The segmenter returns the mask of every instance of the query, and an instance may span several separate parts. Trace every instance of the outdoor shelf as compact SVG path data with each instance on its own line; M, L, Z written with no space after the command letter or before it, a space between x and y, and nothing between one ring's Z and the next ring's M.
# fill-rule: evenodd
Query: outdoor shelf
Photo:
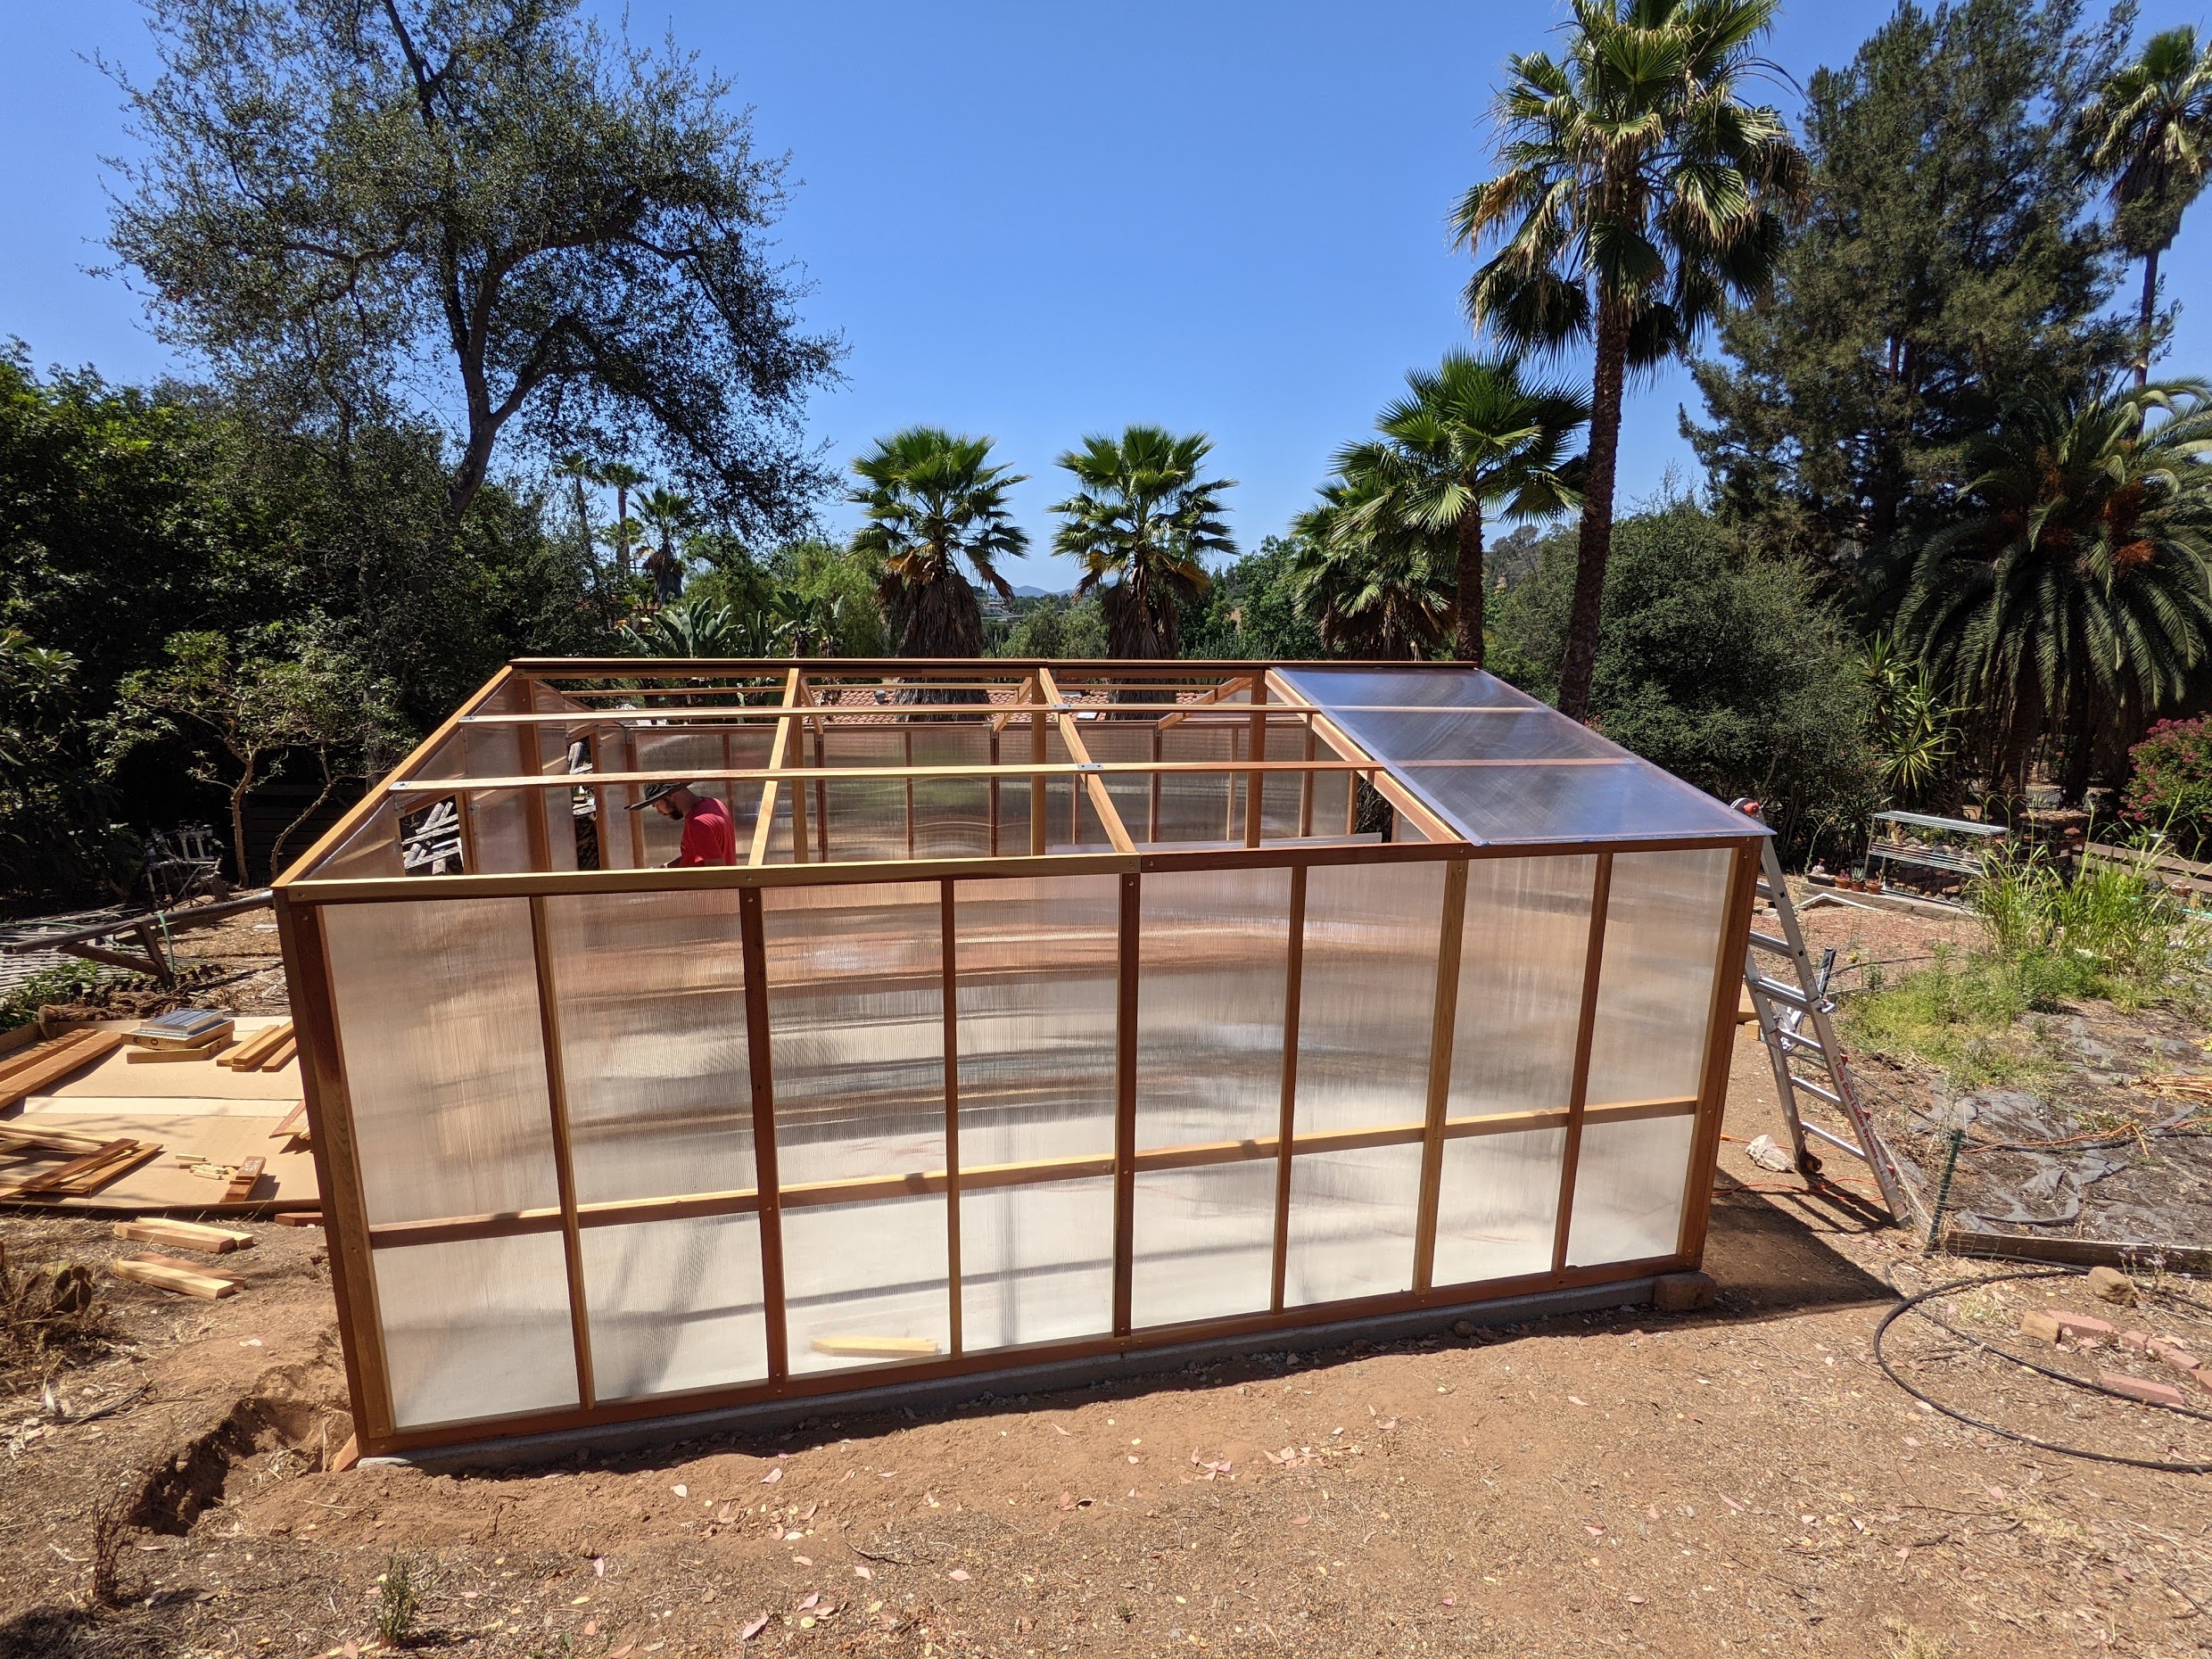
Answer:
M365 1451L392 1451L805 1396L1644 1278L1700 1260L1762 827L1477 669L1410 664L541 661L510 664L276 884L356 1417ZM735 865L673 870L677 826L631 804L670 778L725 800L739 834Z

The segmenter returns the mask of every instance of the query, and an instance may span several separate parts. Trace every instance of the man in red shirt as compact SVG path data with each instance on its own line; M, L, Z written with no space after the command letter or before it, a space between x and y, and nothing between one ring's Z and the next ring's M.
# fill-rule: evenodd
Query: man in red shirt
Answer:
M634 812L650 805L667 818L681 820L682 827L679 854L670 863L672 867L737 864L734 824L726 805L719 798L697 795L687 783L662 782L647 787L642 799L630 806Z

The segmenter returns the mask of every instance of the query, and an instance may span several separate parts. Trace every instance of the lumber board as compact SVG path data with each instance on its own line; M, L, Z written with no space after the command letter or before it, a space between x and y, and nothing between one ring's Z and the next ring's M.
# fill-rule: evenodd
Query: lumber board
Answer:
M251 1201L266 1168L266 1160L259 1155L243 1160L228 1184L223 1201L235 1203Z
M273 1072L282 1069L295 1058L297 1052L297 1038L288 1035L284 1041L268 1052L252 1069L263 1072Z
M2107 1266L2130 1272L2146 1271L2155 1259L2168 1270L2191 1274L2212 1274L2212 1248L2156 1242L2110 1242L2075 1238L2048 1238L1993 1233L1950 1225L1944 1230L1942 1247L1955 1256L2045 1262L2080 1267Z
M242 1040L235 1049L221 1058L218 1063L234 1069L248 1069L257 1066L260 1058L293 1035L293 1022L286 1020L266 1028Z
M283 1211L277 1213L272 1217L277 1224L292 1227L323 1226L323 1218L319 1211Z
M166 1267L212 1278L227 1280L243 1284L245 1276L235 1269L195 1260L166 1256L148 1251L143 1251L126 1259L144 1264Z
M110 1143L99 1137L72 1131L44 1127L33 1127L19 1123L0 1123L0 1151L57 1151L76 1154L98 1151Z
M117 1220L112 1226L112 1236L122 1240L191 1250L213 1254L224 1254L253 1247L256 1239L250 1232L173 1219Z
M205 1300L219 1300L239 1292L243 1287L241 1281L233 1278L214 1276L194 1269L169 1266L157 1262L125 1259L111 1264L111 1270L117 1277Z
M94 1032L85 1040L14 1072L0 1084L0 1109L13 1105L101 1060L123 1044L122 1033L105 1029Z
M839 1335L813 1338L811 1346L815 1352L827 1356L855 1358L903 1358L935 1356L942 1350L933 1338L854 1335Z
M0 1060L0 1103L8 1103L21 1097L7 1094L17 1079L35 1071L45 1073L64 1056L82 1052L86 1057L79 1065L103 1056L120 1042L120 1034L90 1028L72 1032ZM115 1039L103 1044L99 1041L103 1037ZM42 1083L32 1085L30 1089L45 1086Z
M296 1135L304 1141L308 1135L308 1127L305 1122L306 1107L303 1100L283 1118L270 1132L270 1138L282 1139Z
M160 1146L119 1138L45 1172L34 1174L0 1187L0 1198L83 1196L159 1153Z
M233 1045L231 1036L227 1033L198 1047L186 1048L169 1047L156 1048L134 1045L128 1048L125 1054L126 1062L133 1064L202 1061L219 1060L223 1052Z

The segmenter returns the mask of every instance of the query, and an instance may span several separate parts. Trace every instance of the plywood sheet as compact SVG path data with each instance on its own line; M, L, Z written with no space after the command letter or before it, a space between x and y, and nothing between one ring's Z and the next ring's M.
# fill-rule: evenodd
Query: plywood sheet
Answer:
M273 1140L270 1134L302 1097L296 1062L272 1073L235 1072L210 1059L154 1066L130 1066L120 1051L1 1116L5 1121L160 1143L161 1155L86 1199L64 1201L60 1207L125 1211L222 1208L224 1184L187 1172L179 1160L235 1165L252 1156L267 1159L266 1178L250 1209L312 1205L318 1198L312 1155L289 1140ZM240 1036L276 1022L268 1019L240 1019Z

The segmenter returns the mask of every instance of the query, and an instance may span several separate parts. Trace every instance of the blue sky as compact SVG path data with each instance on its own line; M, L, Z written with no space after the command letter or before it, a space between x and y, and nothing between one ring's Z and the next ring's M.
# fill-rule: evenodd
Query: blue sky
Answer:
M1508 53L1541 46L1565 11L1556 1L1326 6L1302 0L1097 6L697 2L631 9L632 33L674 36L735 80L764 149L790 152L796 197L778 236L814 283L809 318L846 338L845 386L814 399L807 425L840 465L881 433L920 420L995 436L1003 458L1032 476L1014 498L1033 538L1049 538L1058 453L1085 433L1141 419L1211 433L1242 541L1251 545L1307 506L1336 445L1359 433L1411 367L1467 338L1457 301L1469 263L1447 245L1446 212L1488 165L1487 104ZM14 91L0 111L0 219L12 228L0 274L0 336L20 335L37 365L90 363L114 380L145 379L177 366L144 328L136 300L119 280L89 276L106 220L100 159L125 144L114 91L79 55L100 51L135 65L149 58L136 6L117 0L0 7L0 50ZM1691 470L1675 411L1695 391L1679 370L1638 391L1626 416L1622 483L1629 499L1650 493L1671 466ZM1787 4L1770 54L1802 81L1819 64L1842 64L1890 8L1841 0ZM2211 202L2198 209L2167 265L2167 294L2186 302L2175 361L2212 368L2212 307L2200 302L2212 230ZM1009 566L1013 580L1061 589L1073 578L1066 565L1035 557ZM2142 29L2203 20L2196 4L2146 0Z

